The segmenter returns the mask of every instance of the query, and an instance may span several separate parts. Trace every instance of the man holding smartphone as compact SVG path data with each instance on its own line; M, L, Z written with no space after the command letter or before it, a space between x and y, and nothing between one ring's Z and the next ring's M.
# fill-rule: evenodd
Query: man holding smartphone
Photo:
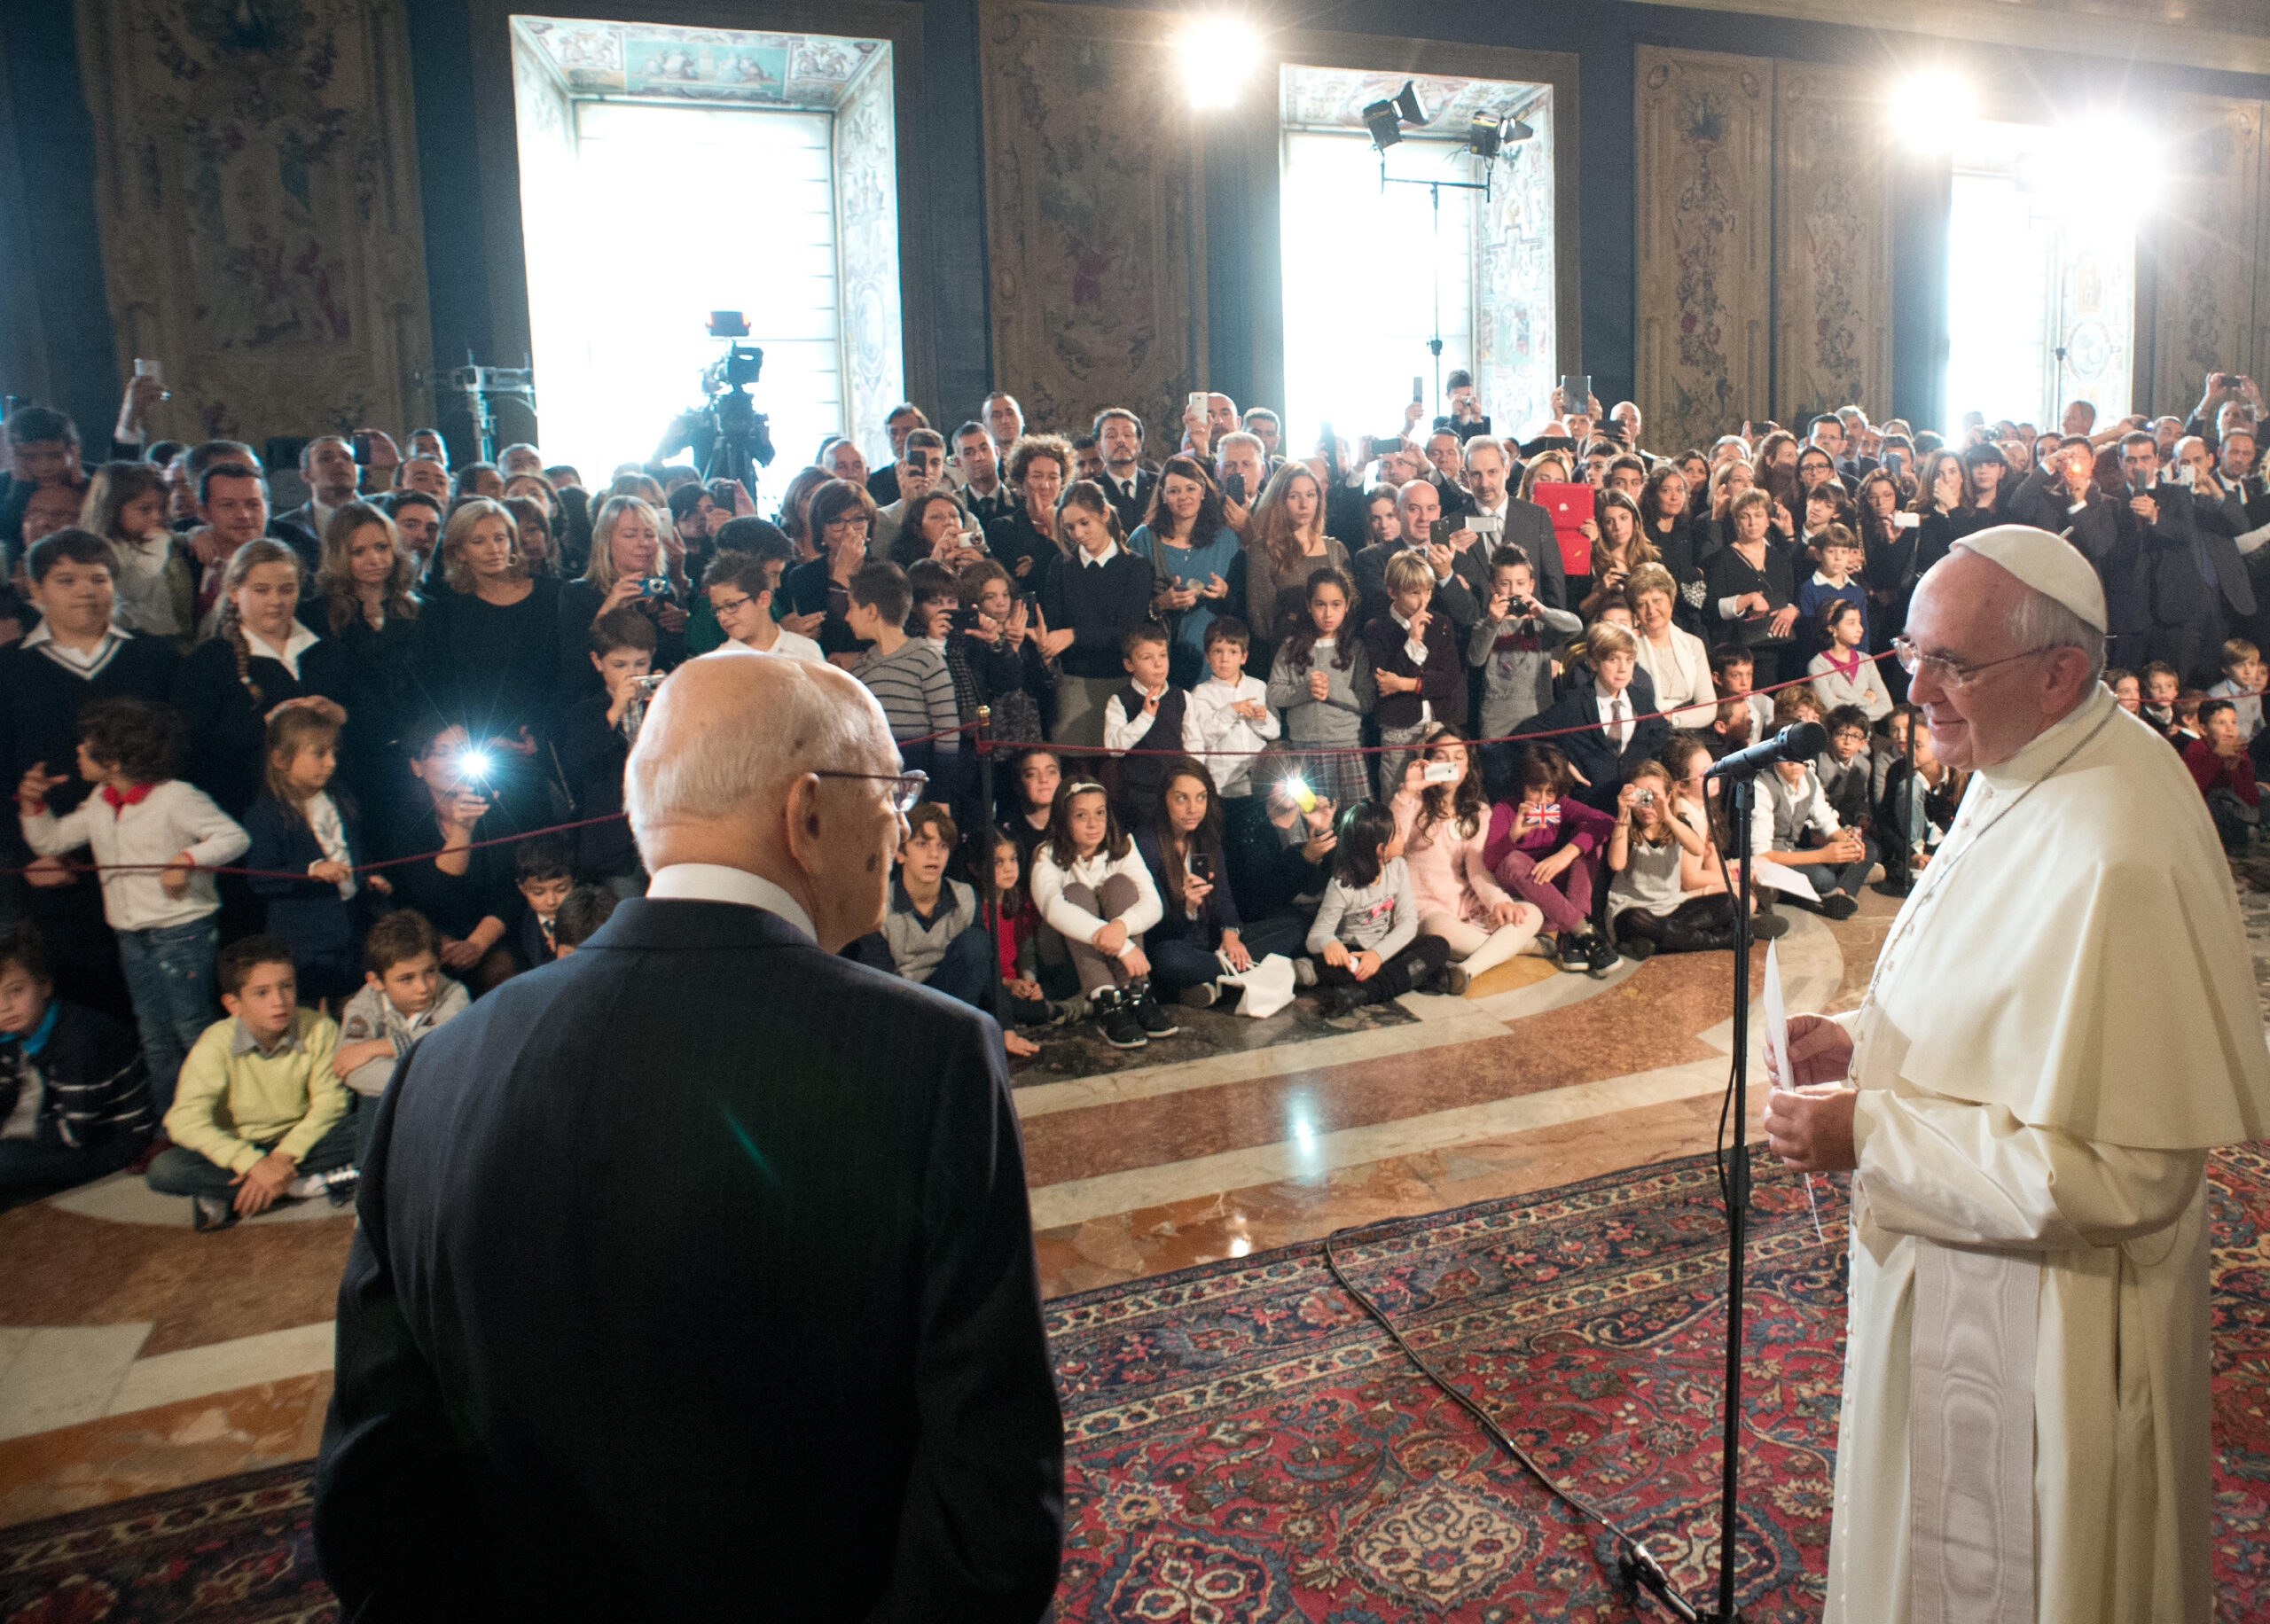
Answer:
M1242 538L1248 536L1254 505L1257 503L1266 479L1265 449L1258 437L1239 429L1223 434L1217 442L1217 472L1223 494L1225 522Z

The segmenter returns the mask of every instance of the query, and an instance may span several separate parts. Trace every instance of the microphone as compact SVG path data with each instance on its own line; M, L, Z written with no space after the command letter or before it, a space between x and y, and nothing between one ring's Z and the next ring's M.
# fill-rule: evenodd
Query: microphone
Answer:
M1724 757L1706 771L1705 780L1753 776L1780 761L1809 761L1827 750L1829 742L1824 726L1818 722L1805 722L1792 723L1770 738Z

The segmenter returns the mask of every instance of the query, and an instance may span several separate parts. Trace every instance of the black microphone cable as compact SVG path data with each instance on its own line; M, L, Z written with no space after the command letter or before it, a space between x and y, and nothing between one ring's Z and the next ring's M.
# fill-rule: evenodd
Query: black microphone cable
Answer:
M1703 1616L1676 1589L1658 1560L1609 1512L1552 1475L1475 1400L1456 1386L1412 1347L1390 1316L1347 1277L1340 1264L1335 1244L1347 1238L1369 1233L1374 1225L1356 1225L1329 1233L1321 1243L1324 1261L1335 1284L1383 1331L1397 1348L1435 1387L1469 1414L1496 1445L1562 1502L1609 1531L1616 1541L1616 1571L1608 1575L1628 1604L1637 1609L1641 1590L1650 1593L1682 1624L1697 1624Z

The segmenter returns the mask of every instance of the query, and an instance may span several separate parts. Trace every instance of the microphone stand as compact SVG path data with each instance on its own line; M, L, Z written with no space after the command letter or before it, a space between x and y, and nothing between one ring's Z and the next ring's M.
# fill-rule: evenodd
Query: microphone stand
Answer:
M1730 777L1726 785L1731 833L1738 863L1735 903L1732 1094L1734 1142L1726 1185L1729 1233L1726 1366L1723 1406L1720 1567L1717 1610L1702 1616L1717 1624L1742 1624L1735 1599L1738 1537L1739 1467L1741 1446L1744 1272L1750 1187L1747 1133L1747 1074L1751 933L1749 905L1752 891L1751 816L1756 776L1744 773Z

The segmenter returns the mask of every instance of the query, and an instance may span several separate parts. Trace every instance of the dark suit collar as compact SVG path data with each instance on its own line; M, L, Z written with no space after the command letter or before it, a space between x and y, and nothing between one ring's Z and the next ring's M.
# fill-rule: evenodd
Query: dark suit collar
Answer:
M778 947L818 949L794 925L762 909L733 902L640 897L620 902L606 924L583 944L587 949L641 950Z

